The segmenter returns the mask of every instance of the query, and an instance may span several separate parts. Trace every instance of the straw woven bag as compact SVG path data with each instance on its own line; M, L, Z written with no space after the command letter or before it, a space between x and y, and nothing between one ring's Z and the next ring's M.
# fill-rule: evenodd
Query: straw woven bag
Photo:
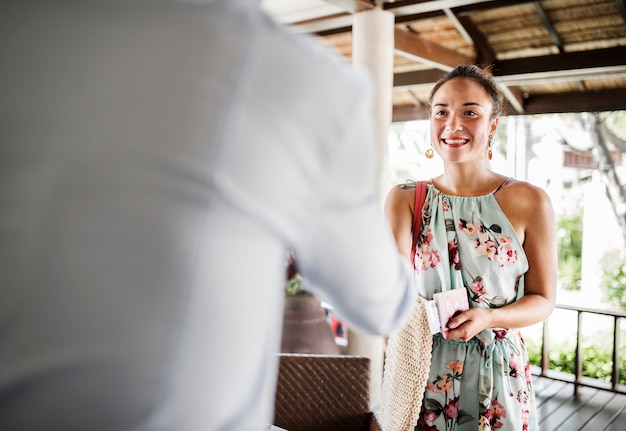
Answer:
M402 328L391 334L388 341L385 360L381 395L380 420L383 431L413 431L418 420L431 363L432 341L424 305L425 300L418 295L416 306L407 324ZM416 183L416 195L413 226L413 242L411 255L413 260L416 245L421 226L421 215L426 193L426 186L424 182Z

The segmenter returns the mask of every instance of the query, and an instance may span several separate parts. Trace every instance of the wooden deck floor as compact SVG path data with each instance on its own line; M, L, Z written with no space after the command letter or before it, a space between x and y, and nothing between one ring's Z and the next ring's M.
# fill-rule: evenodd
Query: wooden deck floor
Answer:
M537 399L538 412L541 431L574 431L578 430L591 431L626 431L626 395L614 393L609 391L580 386L578 392L578 397L574 397L574 384L537 376L534 376L534 386Z

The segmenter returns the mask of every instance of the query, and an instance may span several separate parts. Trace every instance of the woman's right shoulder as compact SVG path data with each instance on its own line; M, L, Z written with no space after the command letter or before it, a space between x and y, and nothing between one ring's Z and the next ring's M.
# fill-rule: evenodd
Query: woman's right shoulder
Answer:
M391 187L388 193L388 195L398 196L413 195L415 194L416 183L413 181L405 181L407 182L397 184Z
M399 184L392 186L387 195L386 201L388 206L401 206L408 205L412 212L412 210L414 203L415 191L416 183L408 180L407 182Z

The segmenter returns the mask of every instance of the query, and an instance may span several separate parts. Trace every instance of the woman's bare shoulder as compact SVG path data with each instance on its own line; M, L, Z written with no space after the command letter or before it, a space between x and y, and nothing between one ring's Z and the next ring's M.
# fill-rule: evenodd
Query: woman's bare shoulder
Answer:
M415 182L406 181L408 182L395 185L390 189L387 195L386 202L386 206L393 206L408 205L412 209L414 203L415 189L416 185Z
M392 186L387 195L402 196L409 196L415 194L416 182L412 181L408 181Z
M545 190L528 182L515 179L510 179L496 194L496 198L505 211L505 213L507 208L517 213L533 215L546 211L551 212L551 202L549 197Z
M517 199L524 198L529 198L540 199L549 198L545 190L528 182L511 178L510 178L499 191L502 196L507 196L511 195L516 197Z

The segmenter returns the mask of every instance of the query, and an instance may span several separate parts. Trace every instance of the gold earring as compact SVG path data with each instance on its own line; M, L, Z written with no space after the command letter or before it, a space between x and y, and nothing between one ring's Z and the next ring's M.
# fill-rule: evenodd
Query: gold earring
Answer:
M489 160L491 160L493 155L492 149L491 148L493 140L493 137L491 136L489 136L488 143L488 147L487 156Z
M491 160L493 155L491 148L490 147L487 153L487 156L489 160Z
M431 148L430 148L425 151L425 156L430 159L432 159L434 156L434 150Z

